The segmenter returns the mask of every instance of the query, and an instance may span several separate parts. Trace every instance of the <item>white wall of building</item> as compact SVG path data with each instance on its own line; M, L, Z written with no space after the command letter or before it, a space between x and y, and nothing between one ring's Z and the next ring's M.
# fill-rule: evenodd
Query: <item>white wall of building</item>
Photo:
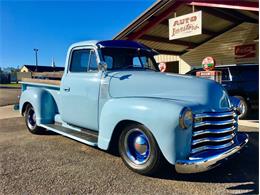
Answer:
M244 23L226 32L203 44L188 52L182 55L181 58L183 60L191 66L200 66L203 59L208 56L211 56L216 59L216 64L225 64L248 63L258 63L259 58L258 47L259 49L258 40L258 35L259 33L258 28L258 24ZM235 59L235 46L241 45L245 45L247 44L256 44L257 50L255 58Z
M155 57L157 62L164 62L179 61L179 73L184 74L193 68L197 67L201 67L202 60L207 56L211 56L216 59L216 63L220 65L221 64L226 64L249 63L259 63L259 46L258 39L259 29L258 31L259 26L258 24L246 23L242 23L242 24L226 32L195 48L186 53L181 56L169 55L159 55ZM235 58L235 46L240 45L245 45L247 44L256 44L257 51L256 53L256 57L252 58L239 59L239 60Z
M190 70L191 70L191 66L183 60L179 57L181 56L171 55L157 55L159 56L155 56L155 59L157 63L164 62L165 62L179 61L179 72L180 74L184 74Z

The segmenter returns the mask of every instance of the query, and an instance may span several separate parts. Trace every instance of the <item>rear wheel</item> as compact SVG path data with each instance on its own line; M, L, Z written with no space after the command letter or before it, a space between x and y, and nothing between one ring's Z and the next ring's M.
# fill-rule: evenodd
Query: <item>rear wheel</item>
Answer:
M250 108L246 100L241 96L234 96L239 99L240 99L242 106L242 112L239 116L239 119L245 119L248 115L249 111L250 113Z
M43 132L44 130L44 128L37 126L36 121L36 114L34 109L30 104L28 105L27 106L25 112L25 122L28 129L31 133L35 134L39 134Z
M126 166L132 170L138 173L146 175L150 175L156 173L161 165L163 158L160 150L153 136L149 130L144 126L140 124L135 124L127 127L123 130L120 136L119 141L119 152L122 159Z

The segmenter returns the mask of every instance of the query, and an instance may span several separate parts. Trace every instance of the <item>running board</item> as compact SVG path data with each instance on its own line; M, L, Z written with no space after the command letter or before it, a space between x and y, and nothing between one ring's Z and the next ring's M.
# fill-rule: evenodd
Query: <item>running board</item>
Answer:
M62 126L58 124L41 124L40 126L49 130L57 133L70 138L86 144L93 146L97 146L98 137L98 133L97 132L89 131L91 130L78 131L68 128Z

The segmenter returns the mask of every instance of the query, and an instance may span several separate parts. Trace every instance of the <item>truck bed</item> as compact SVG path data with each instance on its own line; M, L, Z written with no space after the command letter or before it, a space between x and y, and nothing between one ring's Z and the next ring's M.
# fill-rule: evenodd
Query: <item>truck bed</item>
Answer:
M60 80L56 80L40 79L26 78L22 78L21 83L31 83L44 84L51 85L60 86L61 82Z

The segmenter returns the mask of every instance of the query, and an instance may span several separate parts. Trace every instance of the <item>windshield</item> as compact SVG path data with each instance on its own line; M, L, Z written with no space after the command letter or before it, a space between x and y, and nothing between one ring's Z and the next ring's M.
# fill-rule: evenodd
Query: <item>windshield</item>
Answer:
M107 68L108 70L121 69L145 69L158 70L158 67L155 61L151 52L144 50L124 48L102 48L101 51L102 56L103 60L107 63Z

